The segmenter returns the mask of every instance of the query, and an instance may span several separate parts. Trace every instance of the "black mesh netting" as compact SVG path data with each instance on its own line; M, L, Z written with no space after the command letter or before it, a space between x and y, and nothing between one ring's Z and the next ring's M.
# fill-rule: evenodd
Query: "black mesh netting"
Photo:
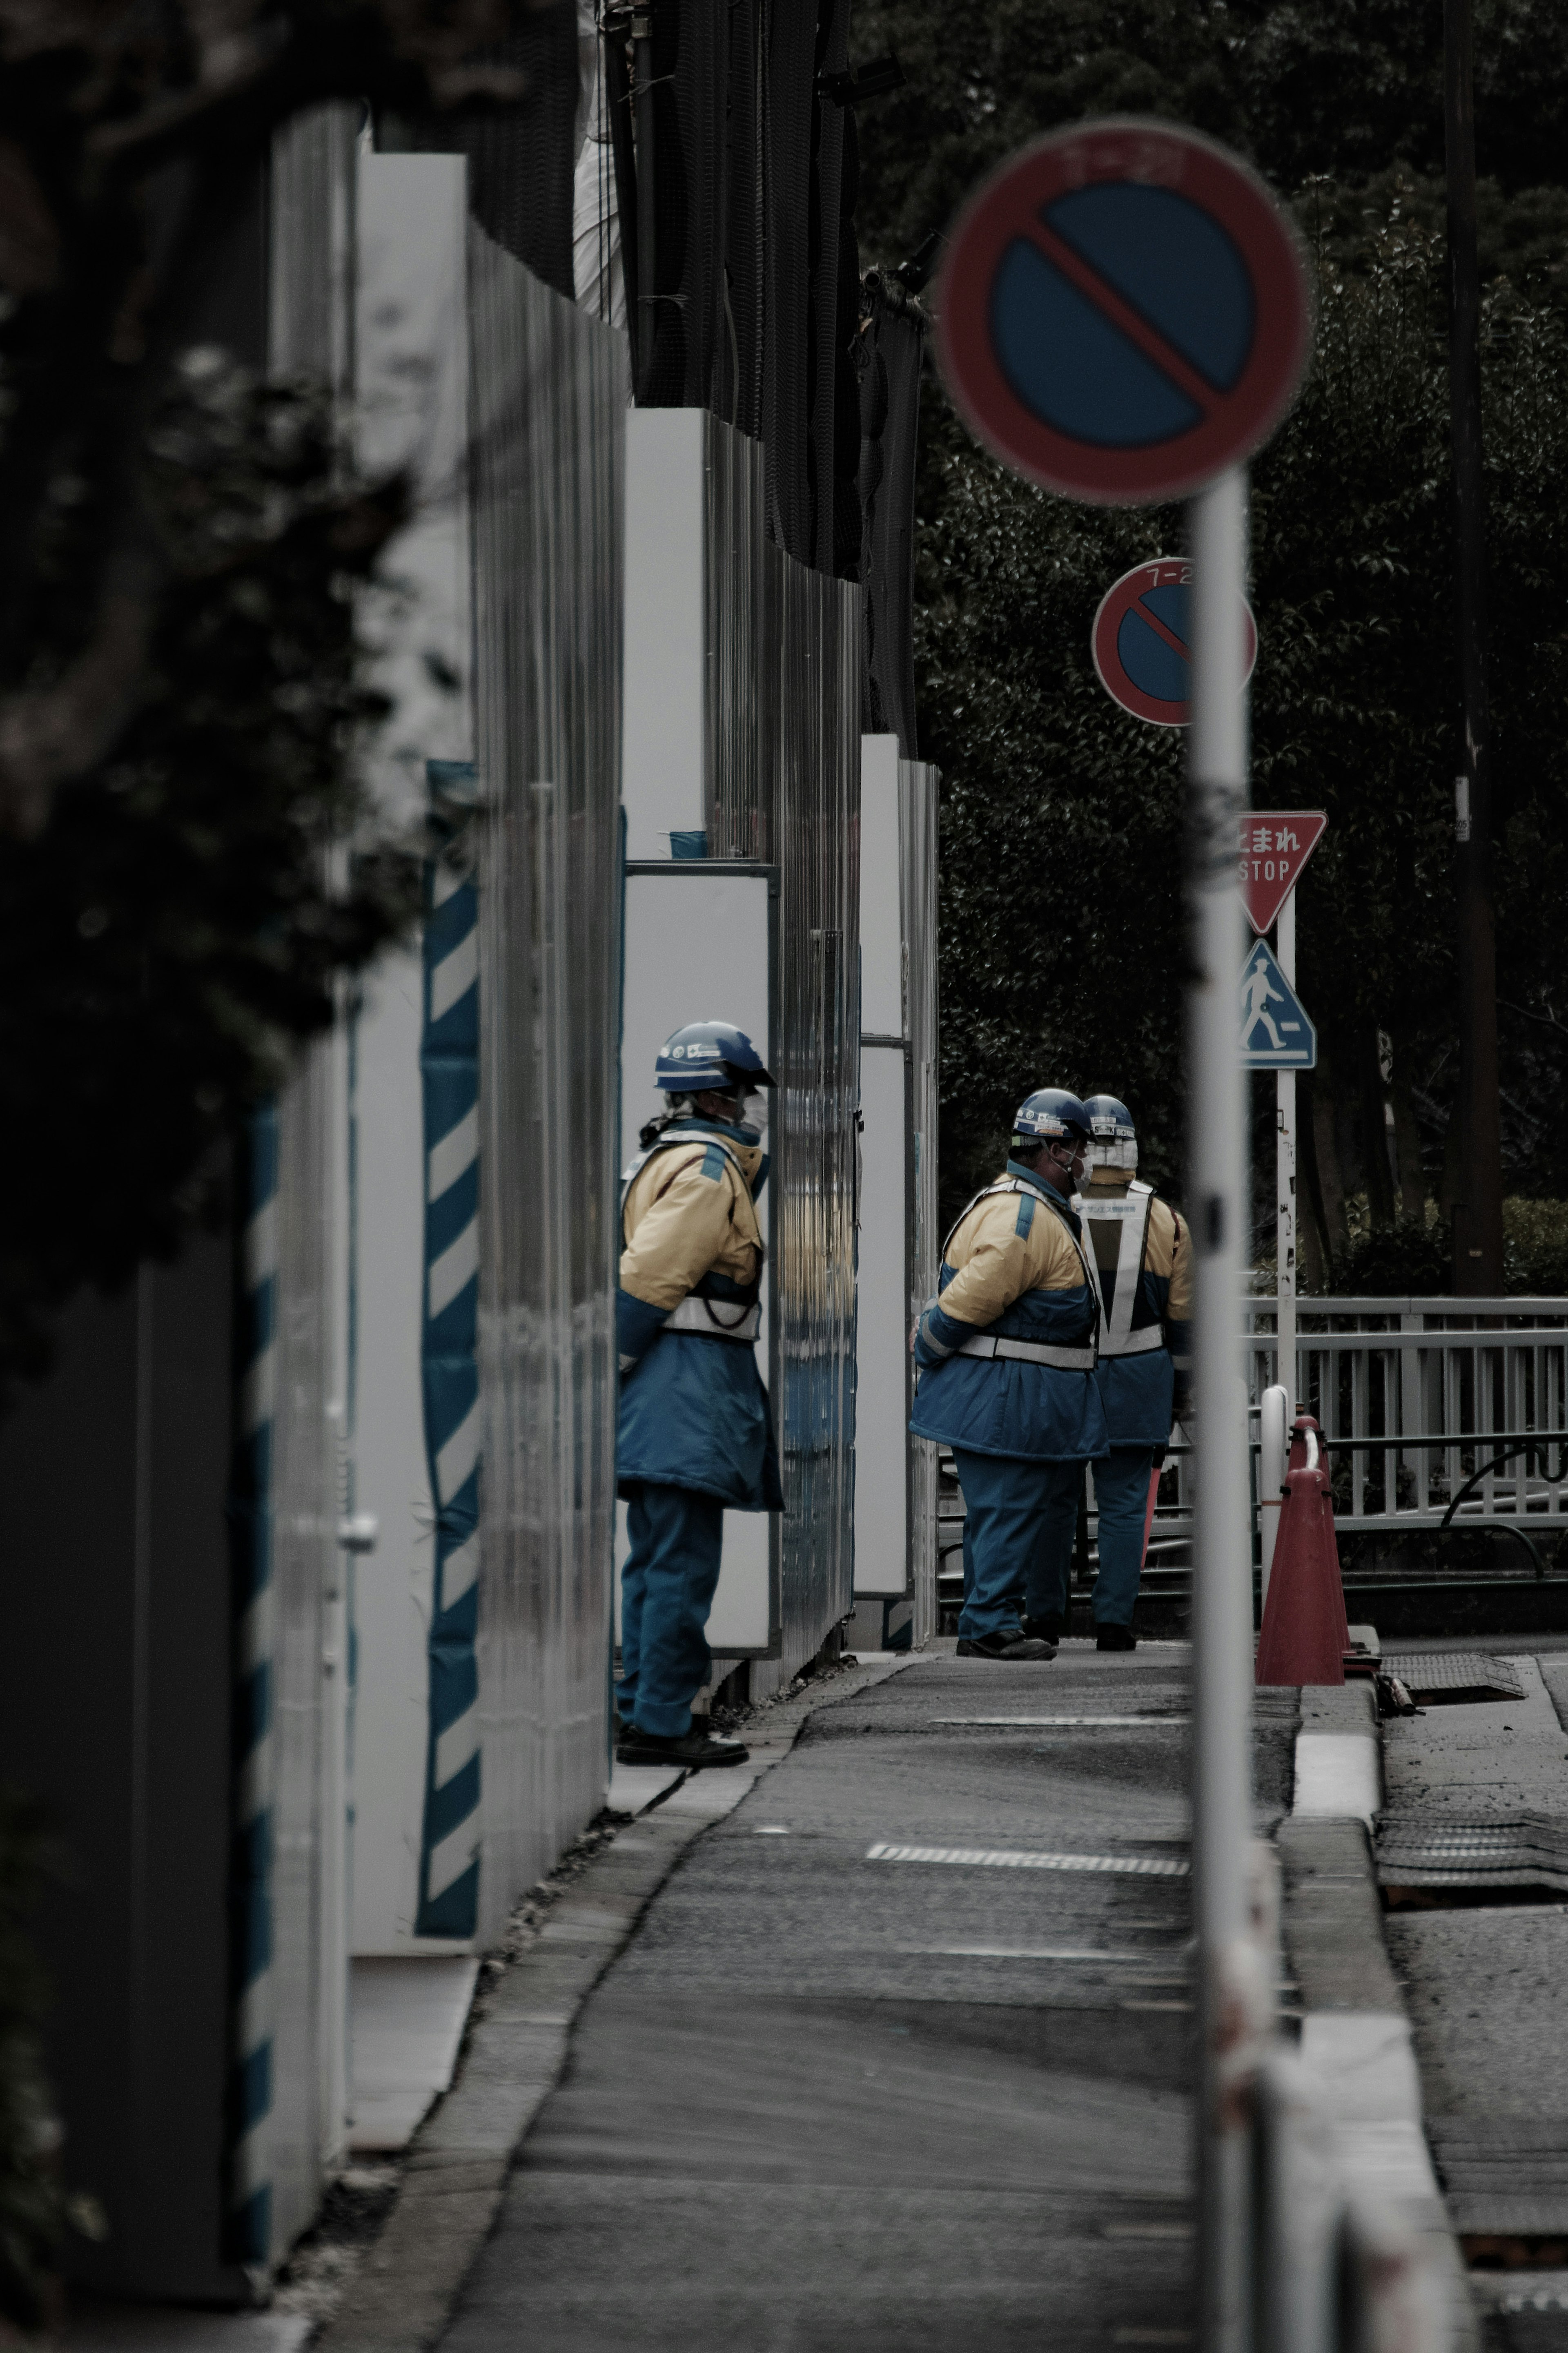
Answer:
M703 406L765 445L771 528L787 552L816 567L855 578L860 561L858 397L852 356L858 319L858 269L854 227L855 136L852 112L819 89L819 78L847 66L849 0L659 0L653 16L656 248L651 351L637 350L637 396L642 406ZM624 30L608 36L606 65L610 95L625 119L627 85ZM636 218L635 165L623 137L617 154L617 201L623 226ZM638 311L651 290L637 283Z
M860 341L858 498L863 516L859 574L866 586L865 727L868 733L896 733L903 756L912 760L917 754L911 629L916 449L924 317L895 280L871 270L863 282L861 308L870 322Z
M385 151L461 153L469 159L469 212L489 235L546 283L570 299L574 294L573 206L579 70L575 11L572 0L552 0L552 5L518 10L508 39L476 55L475 64L500 64L518 72L524 88L516 101L455 108L444 113L378 124L377 145Z

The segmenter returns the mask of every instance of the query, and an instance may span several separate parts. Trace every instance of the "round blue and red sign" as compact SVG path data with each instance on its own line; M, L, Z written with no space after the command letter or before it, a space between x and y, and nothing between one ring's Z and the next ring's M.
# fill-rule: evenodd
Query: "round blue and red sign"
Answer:
M1310 315L1305 271L1295 233L1263 182L1237 158L1189 129L1112 118L1048 134L1003 164L964 207L950 244L939 299L939 353L947 385L973 433L1007 464L1047 488L1089 502L1145 504L1189 495L1258 447L1279 423L1293 397L1309 353Z
M1130 570L1109 589L1098 607L1090 638L1095 669L1109 695L1134 716L1156 724L1179 727L1188 723L1192 566L1185 558L1161 557ZM1244 606L1246 638L1244 683L1250 678L1257 659L1258 637L1251 607Z

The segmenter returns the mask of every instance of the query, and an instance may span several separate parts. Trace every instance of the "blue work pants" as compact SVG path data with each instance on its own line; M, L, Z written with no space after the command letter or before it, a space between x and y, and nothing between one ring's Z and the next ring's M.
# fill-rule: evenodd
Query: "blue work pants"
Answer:
M1149 1448L1116 1448L1092 1464L1098 1520L1099 1570L1090 1604L1095 1626L1131 1626L1142 1565L1144 1521L1154 1452ZM1026 1611L1027 1617L1067 1616L1076 1532L1076 1509L1073 1515L1043 1515L1040 1543L1027 1580Z
M1059 1600L1039 1598L1043 1562L1059 1553L1069 1574L1083 1468L1082 1462L1012 1460L954 1449L954 1461L965 1504L965 1596L958 1629L962 1640L1016 1630L1027 1590L1029 1615L1066 1612L1068 1590L1064 1575Z
M622 1676L615 1699L622 1721L657 1736L679 1738L691 1727L691 1701L708 1679L712 1657L704 1633L721 1569L724 1504L698 1490L639 1482L628 1496L629 1552L622 1577Z
M1131 1627L1142 1565L1149 1489L1154 1458L1152 1448L1114 1447L1109 1456L1092 1464L1098 1518L1099 1571L1093 1595L1093 1615L1096 1624Z

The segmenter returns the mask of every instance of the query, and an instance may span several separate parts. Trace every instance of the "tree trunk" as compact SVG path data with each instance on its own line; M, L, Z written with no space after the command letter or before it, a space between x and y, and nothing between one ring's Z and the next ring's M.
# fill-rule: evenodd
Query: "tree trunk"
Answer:
M1321 1050L1311 1090L1311 1124L1302 1144L1310 1140L1317 1177L1326 1256L1331 1266L1348 1250L1349 1237L1343 1176L1339 1146L1333 1069L1327 1050Z
M1319 1217L1310 1206L1307 1186L1299 1182L1297 1238L1298 1249L1298 1288L1300 1293L1321 1295L1326 1292L1323 1252ZM1304 1165L1298 1175L1304 1175Z
M1394 1222L1394 1184L1389 1163L1384 1090L1380 1063L1379 1030L1373 1022L1362 1032L1358 1043L1363 1158L1370 1227L1375 1231L1391 1229Z
M1425 1224L1426 1198L1420 1132L1415 1114L1410 1076L1415 1052L1408 1036L1394 1034L1393 1071L1389 1092L1394 1115L1394 1135L1398 1174L1400 1216L1421 1226Z
M1298 1248L1304 1277L1320 1294L1331 1287L1332 1256L1315 1144L1319 1092L1314 1076L1302 1071L1298 1080Z

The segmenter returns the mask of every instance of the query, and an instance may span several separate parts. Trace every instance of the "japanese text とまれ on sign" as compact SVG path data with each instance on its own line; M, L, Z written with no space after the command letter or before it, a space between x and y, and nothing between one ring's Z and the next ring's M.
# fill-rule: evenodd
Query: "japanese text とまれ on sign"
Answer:
M1239 881L1252 930L1260 935L1272 926L1327 826L1326 812L1297 810L1254 810L1244 815L1239 821Z

